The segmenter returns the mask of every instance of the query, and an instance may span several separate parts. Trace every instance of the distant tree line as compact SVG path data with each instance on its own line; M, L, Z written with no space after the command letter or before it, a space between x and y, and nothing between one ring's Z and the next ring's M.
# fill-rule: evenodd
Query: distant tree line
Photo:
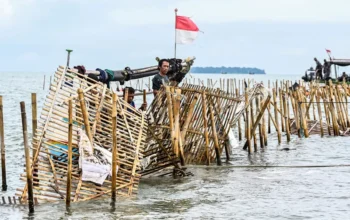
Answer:
M265 70L256 68L244 67L192 67L191 70L192 73L228 73L226 74L235 73L239 74L237 73L247 74L251 73L258 74L265 74Z

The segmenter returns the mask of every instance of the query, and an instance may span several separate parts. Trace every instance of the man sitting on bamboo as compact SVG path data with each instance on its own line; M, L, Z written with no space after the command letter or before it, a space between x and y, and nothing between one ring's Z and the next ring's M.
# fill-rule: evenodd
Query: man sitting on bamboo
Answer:
M152 87L154 96L156 96L161 87L166 85L169 83L169 79L167 75L167 73L169 69L169 61L166 59L161 59L158 64L159 73L154 76L152 80Z
M135 108L136 108L134 101L135 91L136 90L132 87L125 87L123 91L123 96L125 101L125 94L126 92L124 91L128 90L128 94L127 101L129 104ZM145 102L144 102L139 109L139 110L144 111L146 111L147 107L147 103ZM128 108L128 111L130 111L132 110Z

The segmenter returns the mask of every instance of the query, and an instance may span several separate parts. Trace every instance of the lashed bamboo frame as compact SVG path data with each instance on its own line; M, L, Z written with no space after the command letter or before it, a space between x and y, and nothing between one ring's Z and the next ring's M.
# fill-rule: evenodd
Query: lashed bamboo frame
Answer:
M112 91L106 88L104 84L86 78L73 70L60 66L55 74L44 104L33 141L33 146L37 152L32 159L31 170L36 172L38 181L34 185L34 195L39 203L56 201L66 199L67 178L68 150L57 145L57 143L68 145L68 103L70 99L73 103L72 146L71 191L70 200L74 202L83 201L111 194L112 184L110 177L106 179L102 185L82 181L78 163L79 156L78 147L78 129L83 129L87 134L90 140L111 152L113 147L112 122ZM133 196L137 193L140 177L141 161L146 143L146 137L148 126L143 112L135 109L123 100L117 98L117 118L116 122L117 132L117 159L118 169L115 180L117 194L124 196ZM18 189L16 195L21 196L22 202L26 200L27 185ZM61 155L55 156L54 152Z

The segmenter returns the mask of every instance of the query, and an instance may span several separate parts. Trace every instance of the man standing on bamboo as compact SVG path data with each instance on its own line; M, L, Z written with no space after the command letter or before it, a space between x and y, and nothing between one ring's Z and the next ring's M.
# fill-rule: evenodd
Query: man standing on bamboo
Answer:
M322 64L316 59L318 58L314 58L314 60L316 63L315 73L316 75L316 79L320 79L323 80L322 68L323 68Z
M169 69L169 61L166 59L161 59L158 64L159 73L154 76L152 80L152 88L154 96L156 96L158 92L161 88L162 86L166 86L169 82L169 78L166 75Z

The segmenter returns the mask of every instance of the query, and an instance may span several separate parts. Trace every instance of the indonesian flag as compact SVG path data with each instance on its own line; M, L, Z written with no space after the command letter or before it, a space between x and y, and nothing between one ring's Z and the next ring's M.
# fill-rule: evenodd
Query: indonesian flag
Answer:
M176 41L177 44L189 44L193 42L196 38L198 34L199 30L197 26L189 17L181 16L176 16Z

